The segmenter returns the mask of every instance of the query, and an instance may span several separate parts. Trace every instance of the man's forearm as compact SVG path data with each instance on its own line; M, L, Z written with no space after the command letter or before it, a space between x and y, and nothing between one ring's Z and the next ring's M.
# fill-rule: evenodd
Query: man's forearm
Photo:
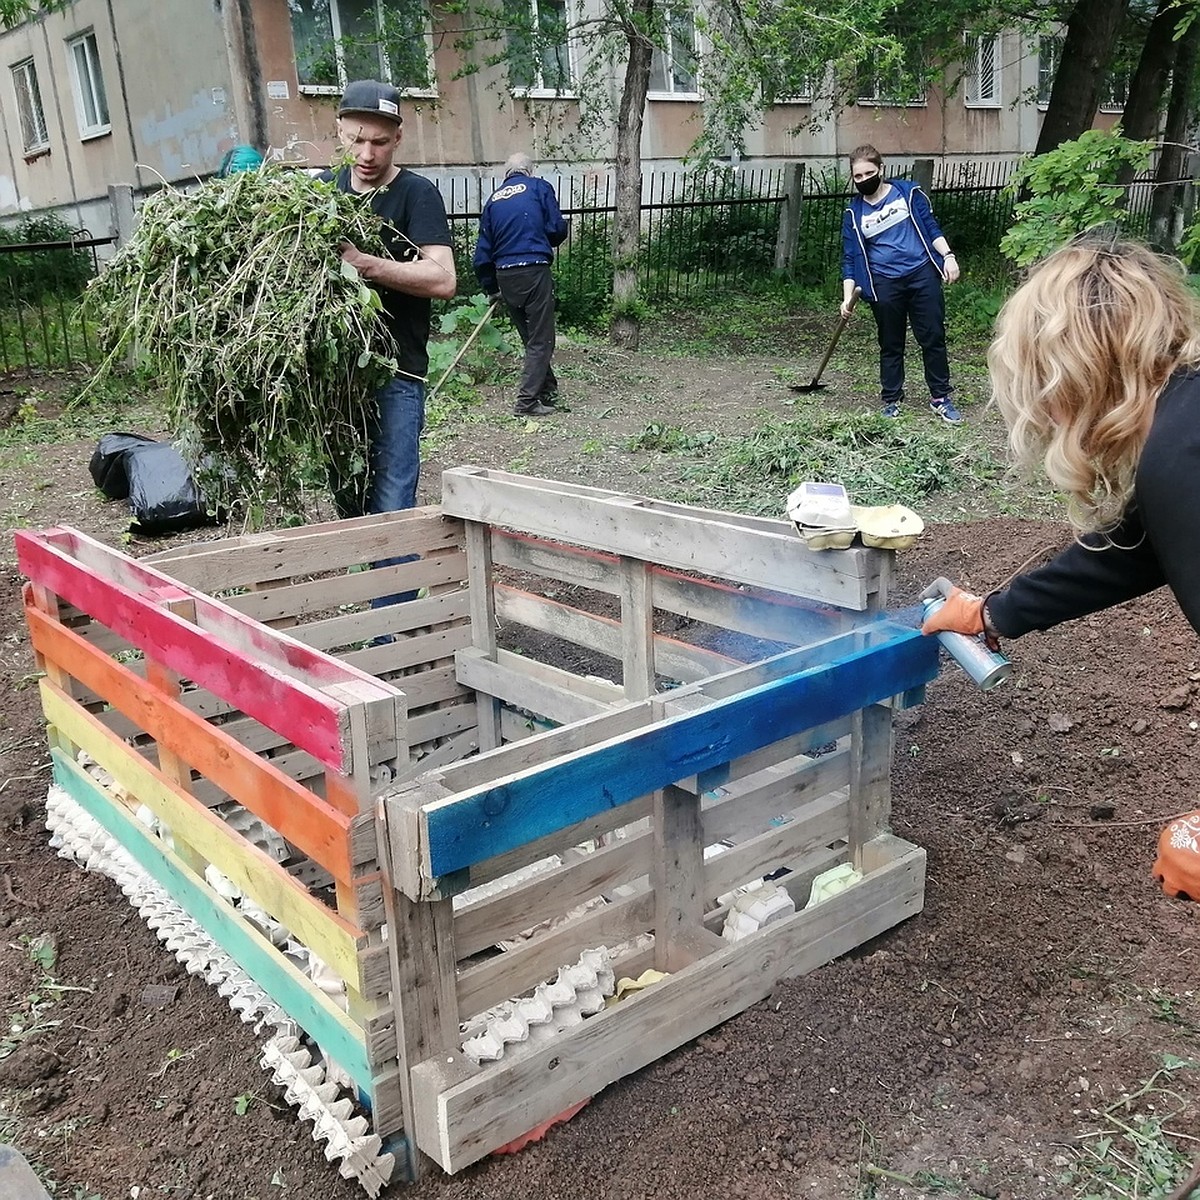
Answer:
M423 298L450 299L456 294L456 275L452 259L448 264L427 256L411 261L398 261L360 253L352 263L365 279L384 288Z

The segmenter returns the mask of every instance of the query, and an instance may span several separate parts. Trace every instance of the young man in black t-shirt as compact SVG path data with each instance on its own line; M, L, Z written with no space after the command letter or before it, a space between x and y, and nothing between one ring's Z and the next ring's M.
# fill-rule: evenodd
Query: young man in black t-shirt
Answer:
M385 320L399 347L399 374L378 393L378 410L369 423L370 443L367 485L335 486L335 504L342 517L404 509L415 506L419 471L419 437L423 424L431 298L450 299L456 292L456 277L448 223L440 193L430 181L392 162L403 136L399 91L387 84L367 79L348 84L338 110L338 135L351 162L336 173L324 174L342 191L364 196L384 222L383 241L392 258L367 255L348 242L343 245L342 258L379 291Z

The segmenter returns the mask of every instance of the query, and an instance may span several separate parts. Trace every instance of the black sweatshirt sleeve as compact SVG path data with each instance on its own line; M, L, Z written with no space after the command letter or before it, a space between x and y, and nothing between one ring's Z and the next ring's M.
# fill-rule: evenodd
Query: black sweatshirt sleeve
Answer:
M1137 470L1133 501L1119 527L1106 539L1091 537L1068 547L1045 566L1020 577L988 599L988 614L1001 636L1015 637L1116 605L1168 583L1192 627L1200 633L1200 375L1176 375L1160 397L1155 419Z

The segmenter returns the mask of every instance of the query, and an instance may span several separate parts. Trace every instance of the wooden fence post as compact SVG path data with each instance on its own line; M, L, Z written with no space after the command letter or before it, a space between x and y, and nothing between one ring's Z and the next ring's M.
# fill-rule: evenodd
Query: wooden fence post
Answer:
M780 210L780 219L776 245L774 267L777 272L785 272L790 278L793 273L799 236L804 172L803 163L788 163L784 169L785 198Z

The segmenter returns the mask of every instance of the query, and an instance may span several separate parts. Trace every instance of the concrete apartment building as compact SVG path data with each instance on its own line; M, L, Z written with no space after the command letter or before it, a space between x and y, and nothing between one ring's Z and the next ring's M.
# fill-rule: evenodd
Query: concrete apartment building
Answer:
M433 176L486 175L516 147L545 156L553 141L550 130L573 119L581 47L570 39L533 61L519 87L494 67L458 78L458 52L425 0L76 0L64 12L32 20L0 34L0 217L49 208L98 235L109 232L107 189L113 183L131 183L136 195L164 181L174 183L213 174L228 148L250 142L279 160L323 167L334 150L334 106L347 74L391 77L406 93L403 160ZM802 95L773 105L750 135L744 164L767 165L784 161L831 162L864 140L899 158L948 156L981 159L1015 156L1033 149L1053 72L1056 41L1005 35L964 40L963 81L954 90L931 88L921 103L893 104L879 83L810 132L812 100ZM694 32L675 22L671 56L655 54L643 139L646 168L676 165L696 137L700 107L695 56L705 53ZM379 23L400 16L413 31L413 52L399 65L385 61L370 40ZM535 19L565 20L577 2L586 7L595 0L529 0ZM587 161L557 164L563 174L599 167L612 148L600 145Z

